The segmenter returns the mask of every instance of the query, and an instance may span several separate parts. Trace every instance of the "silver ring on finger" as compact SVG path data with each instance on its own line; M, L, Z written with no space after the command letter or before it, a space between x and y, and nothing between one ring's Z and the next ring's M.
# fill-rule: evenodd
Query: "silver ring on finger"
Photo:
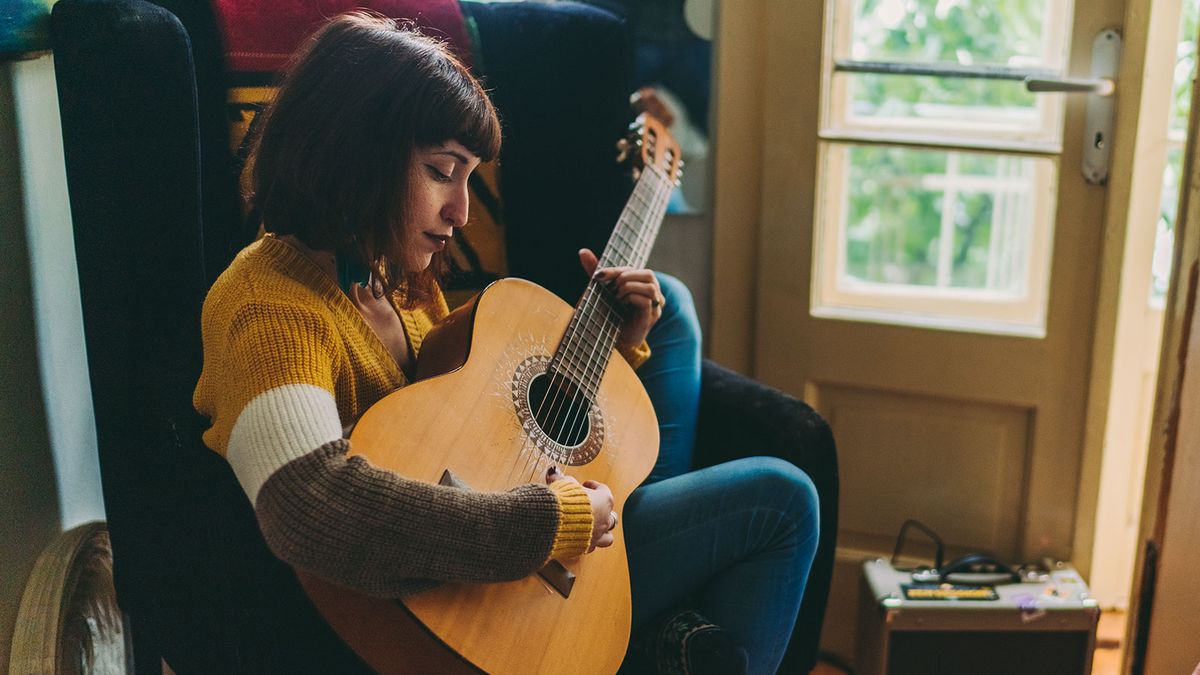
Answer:
M619 518L617 513L614 511L610 511L610 523L608 529L610 532L616 529L619 522Z

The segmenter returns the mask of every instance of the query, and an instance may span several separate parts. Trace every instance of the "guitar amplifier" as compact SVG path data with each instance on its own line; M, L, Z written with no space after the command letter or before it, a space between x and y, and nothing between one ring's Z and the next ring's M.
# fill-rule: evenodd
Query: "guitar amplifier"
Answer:
M863 568L855 669L857 675L1090 675L1100 610L1077 571L1065 563L1058 563L1029 581L988 586L914 583L910 573L894 569L885 559L865 561Z

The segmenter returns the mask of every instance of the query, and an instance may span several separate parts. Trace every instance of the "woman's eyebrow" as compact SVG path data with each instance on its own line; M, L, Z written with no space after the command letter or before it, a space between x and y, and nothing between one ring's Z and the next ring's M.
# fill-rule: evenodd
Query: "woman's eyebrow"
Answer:
M439 150L432 153L438 155L448 155L453 157L461 163L464 164L468 164L469 162L466 156L456 151L450 150Z

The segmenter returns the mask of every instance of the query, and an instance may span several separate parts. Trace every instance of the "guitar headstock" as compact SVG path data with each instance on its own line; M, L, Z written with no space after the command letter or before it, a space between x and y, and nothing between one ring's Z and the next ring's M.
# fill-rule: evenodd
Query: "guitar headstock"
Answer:
M643 111L630 126L630 135L617 142L618 155L617 162L624 162L632 158L635 179L644 167L656 167L671 181L678 185L684 162L681 157L680 147L667 128L656 118Z

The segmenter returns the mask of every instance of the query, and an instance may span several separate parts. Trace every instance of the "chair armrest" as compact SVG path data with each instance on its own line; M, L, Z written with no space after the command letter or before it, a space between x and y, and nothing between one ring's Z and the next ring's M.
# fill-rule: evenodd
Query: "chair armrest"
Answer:
M751 455L768 455L788 459L808 471L820 490L823 486L817 475L823 477L836 495L838 477L836 448L829 425L819 413L802 401L706 359L702 365L700 410L695 464L700 467Z

